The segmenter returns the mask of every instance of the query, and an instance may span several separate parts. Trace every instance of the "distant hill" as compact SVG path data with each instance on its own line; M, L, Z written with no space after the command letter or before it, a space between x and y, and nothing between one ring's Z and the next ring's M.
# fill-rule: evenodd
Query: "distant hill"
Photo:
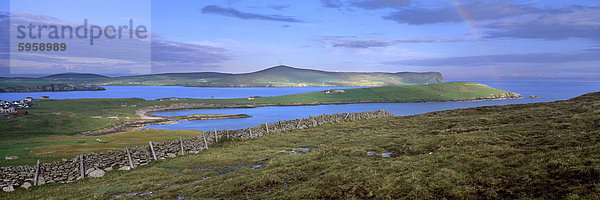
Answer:
M303 69L280 65L255 72L238 74L211 72L183 73L171 73L129 76L113 77L109 77L95 74L73 73L66 73L47 76L37 79L11 78L0 81L0 87L2 83L23 84L31 83L40 84L45 84L62 83L69 84L116 85L146 85L169 86L214 87L307 87L330 86L393 86L423 84L440 83L445 81L440 72L422 72L424 73L410 72L387 73L379 72L331 72L309 69Z
M179 73L159 74L136 76L118 77L110 79L98 84L113 85L176 85L206 87L297 87L320 86L391 86L436 83L444 82L444 79L439 72L428 72L422 73L410 72L388 73L374 72L376 73L356 72L331 72L308 69L303 69L286 66L277 66L250 73L235 74L211 72L191 73Z
M347 72L331 72L316 70L295 68L287 66L278 66L251 73L243 74L238 74L223 80L234 85L263 86L272 86L276 87L287 86L384 86L405 85L435 83L444 82L442 75L436 72L418 73L413 72L393 73L381 73L377 72L373 73Z
M92 86L76 85L76 86L64 84L49 84L47 85L16 85L8 86L8 85L0 87L0 93L5 92L48 92L69 91L96 91L105 90L105 88L97 86Z
M109 77L101 75L88 73L60 73L62 74L57 74L41 77L46 79L50 78L55 79L53 78L64 79L66 78L71 79L84 79L103 78L109 78Z

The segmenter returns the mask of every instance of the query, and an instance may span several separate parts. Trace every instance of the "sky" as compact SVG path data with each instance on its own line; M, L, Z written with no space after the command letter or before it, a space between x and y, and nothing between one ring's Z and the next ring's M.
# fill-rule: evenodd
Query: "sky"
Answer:
M10 10L0 14L1 19L10 14L12 20L24 16L46 16L63 23L80 23L84 17L99 25L121 23L122 19L110 13L120 13L124 10L133 13L150 13L150 17L136 17L135 21L151 27L151 51L141 51L151 55L150 73L189 72L211 71L237 73L250 72L281 64L297 67L330 71L391 72L413 71L420 72L436 71L442 73L446 79L455 80L552 79L600 80L600 1L515 0L511 1L450 0L323 0L290 1L272 0L261 1L241 0L167 1L118 2L103 1L103 5L89 6L86 0L76 6L66 0L47 2L26 0L8 9L6 3L0 4L0 10ZM141 73L147 71L121 70L131 66L119 64L126 62L135 63L125 59L123 51L114 54L114 47L100 44L90 51L106 52L101 57L109 64L117 67L101 69L97 66L89 67L94 73L113 74ZM64 55L58 59L52 66L60 70L85 69L86 64ZM82 58L87 56L68 54L72 57Z

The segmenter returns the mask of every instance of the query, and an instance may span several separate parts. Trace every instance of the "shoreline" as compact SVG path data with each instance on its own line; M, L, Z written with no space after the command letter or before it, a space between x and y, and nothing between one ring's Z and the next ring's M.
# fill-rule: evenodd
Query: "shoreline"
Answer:
M121 124L115 125L108 127L102 129L89 131L78 133L72 136L78 137L97 136L103 135L114 134L128 132L138 130L140 130L146 126L151 125L177 123L166 119L152 119L148 120L139 120L128 122L122 122Z

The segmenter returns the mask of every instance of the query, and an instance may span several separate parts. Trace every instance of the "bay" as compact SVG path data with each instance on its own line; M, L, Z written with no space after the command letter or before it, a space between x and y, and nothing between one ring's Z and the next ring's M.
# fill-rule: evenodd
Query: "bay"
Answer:
M172 86L102 86L107 90L99 91L79 91L57 92L41 92L19 93L0 93L0 100L4 100L13 101L22 99L29 97L38 98L42 96L48 96L52 99L70 99L93 98L141 98L147 100L152 100L162 98L174 97L183 98L199 98L206 99L213 98L217 99L236 98L243 98L253 96L261 96L266 97L319 91L331 89L335 88L340 89L359 88L357 87L194 87Z

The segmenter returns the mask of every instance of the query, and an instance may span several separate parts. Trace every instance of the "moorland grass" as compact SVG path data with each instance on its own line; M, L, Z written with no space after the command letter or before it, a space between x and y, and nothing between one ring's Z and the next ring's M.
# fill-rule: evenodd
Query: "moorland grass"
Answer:
M192 199L222 198L227 199L406 199L515 199L600 199L600 93L591 93L570 100L545 103L479 107L435 112L411 116L401 116L331 124L305 129L273 133L267 136L245 141L226 141L196 155L188 155L152 163L129 172L111 171L104 178L80 180L74 183L46 185L28 190L20 189L11 193L0 193L0 199L107 199L115 195L152 192L153 198L170 199L181 197ZM296 147L309 147L309 152L290 153ZM393 152L388 159L378 155L387 152ZM138 195L124 197L128 199L143 198ZM374 156L367 155L369 151L377 152ZM261 168L250 168L260 164Z

